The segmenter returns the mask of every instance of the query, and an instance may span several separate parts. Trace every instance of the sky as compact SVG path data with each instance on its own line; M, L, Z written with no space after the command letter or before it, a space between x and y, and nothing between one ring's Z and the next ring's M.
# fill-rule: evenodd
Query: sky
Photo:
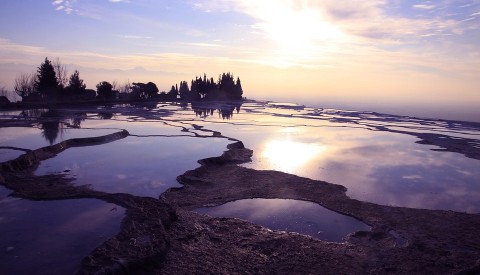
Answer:
M46 57L52 60L58 57L71 74L76 68L90 89L101 81L118 82L155 82L160 90L168 91L172 84L206 74L215 78L223 72L230 72L241 78L245 96L259 99L280 98L318 101L325 100L379 102L409 102L444 105L480 104L480 0L403 1L399 0L236 0L70 0L1 0L0 5L0 87L12 88L15 77L22 73L33 73Z

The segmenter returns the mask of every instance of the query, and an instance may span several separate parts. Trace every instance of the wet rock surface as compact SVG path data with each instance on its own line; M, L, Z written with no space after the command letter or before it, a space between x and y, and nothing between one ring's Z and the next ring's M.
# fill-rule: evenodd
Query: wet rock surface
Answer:
M118 234L98 247L80 263L78 274L97 274L131 272L148 267L150 262L158 262L167 251L169 244L169 236L165 230L177 219L175 211L171 206L159 200L145 197L139 197L127 194L111 194L92 190L87 186L76 186L72 184L72 180L63 175L34 176L32 170L41 161L49 158L53 155L74 146L90 146L113 141L127 136L128 132L123 131L110 135L92 138L69 140L52 146L48 146L25 154L16 159L0 165L1 183L6 187L14 191L11 195L32 200L50 200L92 198L98 199L124 207L126 211L126 216L122 222L121 229Z
M172 245L171 252L179 248L183 259L190 258L184 262L192 265L183 269L167 257L162 270L176 272L185 272L190 268L202 268L206 265L197 266L191 262L203 263L212 261L207 258L215 254L214 266L206 267L204 271L212 270L216 273L226 274L235 273L373 273L417 274L428 272L448 274L476 268L476 263L480 256L480 238L476 231L480 223L480 216L473 214L383 206L351 199L346 196L344 187L274 171L258 171L229 164L222 165L212 164L185 173L177 179L186 187L168 190L162 197L178 209L179 220L193 222L200 218L203 223L185 224L190 226L191 230L177 228L178 222L173 226L173 230L181 230L176 235L184 236L171 241L179 245ZM272 198L295 199L315 202L332 210L357 218L373 227L369 232L363 231L352 234L342 243L328 243L298 234L283 232L273 232L239 220L199 217L188 210L206 205L218 204L246 198ZM222 252L201 254L196 250L201 248L205 251L210 247L221 250L219 243L226 243ZM234 269L229 262L238 262ZM238 145L232 151L241 150Z
M346 187L275 171L259 171L236 165L249 161L253 152L238 141L232 143L221 156L200 160L201 167L187 172L177 178L183 187L170 189L158 199L122 194L113 194L93 190L87 186L77 186L65 175L55 175L35 176L32 172L37 164L71 147L96 145L124 138L130 134L126 131L120 131L115 134L93 138L69 140L58 144L31 151L14 160L0 164L0 183L14 191L12 195L33 200L53 200L77 198L95 198L124 207L126 214L119 233L98 247L79 264L78 274L271 274L426 274L475 274L480 272L480 216L476 214L386 206L355 200L346 196ZM198 207L215 205L246 198L274 198L303 200L317 203L336 212L351 216L371 226L372 230L353 233L340 243L327 242L296 233L269 230L263 227L238 219L209 217L190 211ZM478 158L476 151L469 155L468 144L459 143L448 147L470 157Z

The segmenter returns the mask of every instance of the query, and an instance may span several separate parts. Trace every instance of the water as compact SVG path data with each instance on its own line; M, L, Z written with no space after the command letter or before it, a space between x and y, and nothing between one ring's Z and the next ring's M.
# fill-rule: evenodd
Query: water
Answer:
M336 242L341 242L347 235L357 231L366 231L370 229L369 226L351 217L343 215L327 209L315 203L303 201L286 199L246 199L227 203L216 207L207 207L196 209L195 212L218 217L229 217L247 220L274 230L296 232L314 237L322 240Z
M93 199L79 199L55 201L31 201L17 198L7 197L10 191L0 185L0 269L2 274L73 274L78 267L80 261L94 249L105 241L114 236L120 229L120 223L124 216L126 210L113 204Z
M198 119L196 123L205 127L242 140L246 147L254 150L253 162L243 165L250 168L265 170L276 170L343 185L348 188L347 195L353 198L385 205L432 209L437 209L476 213L480 212L480 161L456 152L441 152L439 146L419 144L418 133L442 135L456 140L469 139L472 143L471 148L480 147L480 126L476 124L421 119L351 111L343 111L331 109L297 108L288 109L288 105L282 104L282 108L277 108L255 104L244 104L241 112L228 121L220 120L214 116Z
M42 116L46 110L30 113L42 118L43 124L0 128L0 156L4 159L11 159L23 152L5 147L33 149L74 137L98 136L126 129L131 133L126 138L102 145L71 148L41 163L34 174L41 175L62 173L74 178L73 182L79 185L88 184L94 189L112 193L119 192L142 196L157 197L170 187L180 187L175 178L187 170L197 168L199 159L221 155L227 144L233 142L225 137L235 138L242 141L246 147L254 150L253 161L243 165L250 168L281 171L345 186L349 197L378 204L417 208L440 209L474 213L480 213L480 161L455 150L440 151L440 144L420 144L422 135L432 135L460 143L457 147L472 153L480 148L480 124L455 122L386 115L377 113L303 107L290 104L266 104L250 102L241 106L225 104L195 106L163 103L146 106L127 106L99 107L92 110L57 110ZM9 118L19 114L3 113L0 117ZM314 211L307 207L305 213Z
M80 185L89 184L93 189L110 193L127 193L139 196L147 196L156 198L168 188L181 186L176 180L177 176L188 170L199 166L197 160L218 155L224 151L228 143L225 139L213 138L204 139L189 137L137 137L134 136L99 146L71 148L63 152L56 157L42 162L34 174L40 175L64 173L74 178L74 183Z
M353 198L380 204L418 208L440 209L476 213L480 212L480 185L480 161L456 152L433 151L442 148L434 145L418 144L420 134L434 134L457 140L471 140L470 149L480 148L480 126L476 124L403 117L366 112L311 108L290 104L276 104L246 103L240 106L224 104L195 106L163 103L146 106L117 106L92 110L59 111L49 112L60 116L47 116L53 126L52 134L45 134L46 128L37 126L1 128L0 155L3 159L11 159L24 152L5 148L7 146L32 149L49 144L52 139L58 141L73 137L97 136L125 129L132 135L121 140L99 146L71 148L63 152L56 157L42 162L35 173L41 175L52 173L64 173L73 177L76 184L90 184L94 189L110 192L124 192L136 195L157 197L169 187L179 187L176 177L185 171L198 167L198 159L220 155L230 141L221 137L215 137L213 131L219 132L223 135L241 140L246 147L254 150L253 162L243 165L255 169L276 170L342 185L348 188L347 195Z

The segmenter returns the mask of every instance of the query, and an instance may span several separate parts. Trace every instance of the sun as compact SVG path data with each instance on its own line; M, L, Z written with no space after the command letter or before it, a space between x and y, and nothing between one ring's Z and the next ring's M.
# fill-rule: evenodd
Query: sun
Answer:
M274 48L272 52L273 58L288 61L294 63L312 59L323 55L343 38L343 34L339 28L333 24L323 19L322 15L317 10L306 7L292 7L288 5L277 4L279 5L269 5L264 11L262 17L263 21L255 25L255 28L262 30L267 38L274 42Z

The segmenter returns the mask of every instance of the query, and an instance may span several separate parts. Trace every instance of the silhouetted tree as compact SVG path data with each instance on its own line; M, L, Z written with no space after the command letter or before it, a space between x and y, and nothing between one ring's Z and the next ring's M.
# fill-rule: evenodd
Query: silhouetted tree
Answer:
M233 99L236 100L241 100L242 98L243 93L243 89L241 85L241 82L239 77L237 77L237 81L236 82L234 91L232 100Z
M45 98L50 99L56 99L58 91L59 85L54 68L51 62L46 57L45 60L38 68L35 83L35 89Z
M82 79L80 79L78 70L75 70L73 74L70 76L69 80L68 85L66 88L68 94L74 97L80 97L85 93L86 87Z
M132 84L131 88L135 98L142 99L146 99L153 98L157 95L159 91L156 85L152 82L147 82L149 83L132 83Z
M191 81L190 91L188 89L188 85L186 81L182 81L180 84L180 99L188 101L197 101L202 99L207 100L242 100L243 91L239 77L235 82L233 74L229 73L224 73L219 76L218 83L215 82L213 78L208 79L205 73L202 77L197 77ZM176 87L173 86L171 91L176 90Z
M82 97L86 100L95 100L95 99L97 96L97 92L95 90L91 89L86 89L85 91L85 95Z
M104 100L112 100L113 98L114 93L113 92L113 87L110 83L106 81L103 81L96 85L98 97Z
M59 88L64 88L67 84L68 80L67 73L68 75L67 69L65 65L61 63L60 59L57 57L52 63L56 76Z
M31 94L35 92L35 77L37 77L33 74L23 73L19 75L14 79L14 89L15 91L22 99L23 100Z
M131 89L131 84L128 80L123 83L119 85L118 90L121 93L130 93Z
M181 81L179 90L175 95L175 99L179 92L180 96L180 98L184 99L188 98L190 91L190 89L188 83L185 81Z
M145 92L147 96L147 98L153 98L158 94L159 90L156 85L156 84L152 82L148 82L145 86Z
M219 85L219 89L222 93L223 97L222 99L234 99L234 96L236 88L234 81L233 75L229 73L225 74L226 73L223 73L220 78Z

